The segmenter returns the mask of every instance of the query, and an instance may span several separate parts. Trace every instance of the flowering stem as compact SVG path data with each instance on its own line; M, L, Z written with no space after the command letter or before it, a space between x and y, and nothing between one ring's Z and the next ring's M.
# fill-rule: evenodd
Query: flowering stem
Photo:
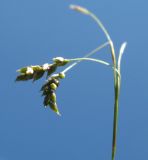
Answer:
M69 62L78 61L74 63L68 67L64 70L61 72L64 73L64 74L77 64L82 61L86 60L100 63L101 64L108 65L106 66L111 66L109 63L102 60L100 60L92 58L77 58L73 59L69 59L68 58Z
M115 158L116 148L117 134L118 120L119 105L119 97L120 83L120 79L118 75L116 75L117 80L116 78L115 94L114 110L114 114L113 127L113 132L112 147L112 160L116 159Z
M52 110L53 110L58 114L60 114L57 107L56 100L56 96L54 92L58 86L59 84L59 80L65 77L65 73L72 69L75 66L82 61L86 60L95 62L109 66L113 69L114 79L114 108L113 129L112 150L112 160L115 160L116 148L117 130L118 124L118 120L119 100L119 96L121 81L121 76L120 69L121 61L124 50L126 46L126 42L124 42L121 46L117 63L116 59L114 45L108 32L101 21L99 20L97 16L85 8L75 5L71 5L71 7L70 8L74 10L84 14L91 17L98 25L104 33L107 39L107 42L98 47L87 54L84 57L80 58L69 59L65 59L62 57L57 57L53 59L54 64L45 64L41 66L38 65L34 66L30 66L19 69L18 72L20 72L20 76L17 76L16 81L25 81L33 79L33 81L40 79L44 74L46 71L47 73L47 77L49 77L48 81L42 86L41 91L43 91L44 101L44 106L50 106ZM103 48L107 46L108 44L110 47L111 54L112 60L112 64L102 60L92 58L88 58ZM56 71L57 68L61 66L65 66L65 65L70 62L74 62L69 66L61 72L58 74L52 75L50 78L49 76Z
M112 160L114 160L115 159L116 147L117 132L118 122L118 118L119 102L119 95L120 83L120 79L116 71L114 69L114 92L115 94L114 99L115 99L114 106L114 113L113 128L113 132L112 147ZM114 68L118 67L117 66L116 61L115 51L114 46L109 34L108 33L106 29L100 20L92 13L90 13L90 15L96 22L105 34L107 39L108 39L110 46L112 58L112 60ZM120 76L120 73L119 74Z
M91 11L89 15L98 25L100 29L101 28L105 35L108 40L108 41L112 41L111 40L110 36L108 32L101 21L100 22L100 18L99 20L98 18L95 14L94 15Z
M97 16L85 8L84 8L80 6L74 6L74 5L70 8L75 10L77 11L87 15L91 17L98 25L104 33L108 41L110 46L112 59L113 67L115 68L114 71L114 89L115 97L114 95L115 100L114 107L114 113L113 128L113 132L112 149L112 160L116 159L115 158L116 148L117 129L118 119L118 112L119 104L118 106L119 100L119 95L120 83L120 79L121 79L119 75L120 75L120 67L118 67L119 71L117 72L119 73L118 75L115 69L117 68L117 66L115 52L114 46L112 41L108 32L101 21L100 20ZM120 63L120 59L118 63L119 65Z
M114 72L118 72L117 73L120 78L120 74L117 68L115 68L109 63L105 61L93 58L75 58L73 59L67 59L71 62L74 61L78 61L78 62L87 60L88 61L96 62L104 65L109 66L114 70L116 71ZM61 73L66 73L70 68L69 69L67 68Z
M118 123L118 118L119 102L120 87L121 85L121 77L120 78L117 74L116 79L115 94L115 98L114 111L114 115L113 130L113 134L112 149L112 160L114 160L115 159L116 145L117 129ZM117 65L118 71L120 75L121 76L120 70L121 66L121 62L122 56L126 47L127 43L125 41L121 46L118 59L118 67Z
M94 54L108 45L109 45L109 42L105 42L105 43L101 45L95 49L91 51L82 58L85 58L89 57ZM83 60L78 60L80 61L75 62L69 66L64 70L63 69L63 73L65 73L71 69L75 66L80 62Z
M100 29L101 27L101 29L104 33L109 43L111 50L112 58L114 66L115 68L116 66L116 61L115 52L114 48L113 43L109 34L107 30L104 26L102 22L100 20L96 15L89 11L90 14L89 15L98 25Z
M85 60L97 62L108 66L111 66L111 64L105 61L93 58L75 58L73 59L68 59L71 61L84 61Z

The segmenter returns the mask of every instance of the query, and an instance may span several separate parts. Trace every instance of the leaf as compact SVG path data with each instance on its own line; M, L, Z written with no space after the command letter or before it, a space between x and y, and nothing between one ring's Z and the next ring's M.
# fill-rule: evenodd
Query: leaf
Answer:
M54 63L58 66L63 66L70 62L68 59L64 59L63 57L55 57L57 58L53 58Z

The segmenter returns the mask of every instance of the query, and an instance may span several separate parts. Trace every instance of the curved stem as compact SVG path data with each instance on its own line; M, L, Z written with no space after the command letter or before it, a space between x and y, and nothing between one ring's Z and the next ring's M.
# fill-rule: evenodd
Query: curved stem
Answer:
M120 78L120 74L117 68L115 68L109 63L105 61L97 59L91 58L76 58L72 59L68 59L70 62L75 61L86 61L84 60L96 62L104 65L109 66L114 70L115 70L115 71L118 75ZM74 62L72 65L68 67L64 70L61 72L65 74L66 72L70 70L73 66L73 64L75 64Z
M86 60L96 62L109 66L111 66L111 64L105 61L93 58L87 58L83 57L85 58L80 58L68 59L71 61L82 61Z
M90 14L90 18L91 16L93 20L97 23L104 33L108 41L111 41L111 38L107 30L104 26L100 19L94 14L91 12L90 12L89 16Z
M116 66L116 60L114 46L110 36L107 30L104 26L100 19L94 14L91 12L89 13L91 14L89 14L92 19L98 24L99 28L101 28L101 29L104 33L110 45L112 57L113 63L115 68Z
M109 45L109 42L107 42L103 44L98 47L87 54L82 58L86 58L89 57L97 52L108 45ZM71 69L79 63L82 61L80 60L76 62L75 62L69 66L64 70L64 74L65 73L69 70Z
M112 147L112 160L114 160L115 159L116 147L117 132L118 116L118 110L119 106L118 105L119 101L119 97L120 81L120 76L119 78L120 72L120 58L122 57L119 57L118 65L119 70L119 74L118 75L115 69L114 70L114 92L115 96L113 97L115 97L114 112L113 129L113 138L112 142L113 140ZM90 16L98 25L102 30L104 33L108 41L110 46L112 59L114 69L115 68L117 68L117 66L115 52L114 46L112 41L108 32L98 17L94 14L88 10L82 7L78 6L74 6L71 8L82 13Z
M116 147L117 131L118 121L118 117L119 103L118 105L119 101L119 97L120 81L120 77L118 75L120 75L120 72L117 76L117 74L115 70L114 71L114 91L115 97L114 95L115 100L114 109L114 113L113 128L113 132L112 147L112 160L114 160L115 159ZM89 16L90 15L92 17L102 30L106 36L106 37L108 40L110 44L111 53L112 57L112 60L114 68L118 67L117 66L115 52L114 46L109 34L106 29L102 23L94 14L90 12Z
M112 58L114 66L116 66L116 61L115 52L114 48L113 43L109 34L107 30L101 21L97 16L87 9L83 7L76 5L70 5L70 8L81 13L91 17L98 25L104 33L110 45L111 49Z
M69 59L68 58L69 62L76 61L78 61L74 63L62 71L63 74L64 72L64 74L72 68L81 61L82 61L86 60L95 62L109 66L113 67L111 65L111 64L105 61L97 59L91 58L87 58L83 57L85 58L79 58Z

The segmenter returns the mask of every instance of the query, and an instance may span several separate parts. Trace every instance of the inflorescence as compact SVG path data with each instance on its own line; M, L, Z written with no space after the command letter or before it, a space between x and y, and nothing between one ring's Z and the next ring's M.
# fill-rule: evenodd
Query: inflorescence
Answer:
M16 80L17 81L22 81L33 80L33 82L37 80L38 80L43 77L46 72L46 77L47 81L41 88L42 96L44 96L44 100L43 103L45 107L48 106L55 112L59 115L60 115L60 113L57 106L56 97L56 90L59 85L61 79L65 78L65 73L59 72L61 73L55 74L52 73L56 72L57 68L61 66L65 66L68 62L71 62L67 59L62 58L64 57L57 57L53 59L53 64L49 64L47 63L43 65L39 65L31 66L24 67L16 71L20 73L17 77Z
M21 74L17 76L16 81L22 81L33 80L33 82L43 77L43 76L46 72L46 77L47 81L41 88L42 96L44 96L44 100L43 103L45 107L48 106L55 112L59 115L60 115L60 113L57 106L56 97L56 90L58 87L61 79L65 78L65 73L72 68L77 64L83 60L87 60L99 63L104 65L109 66L113 69L114 79L114 90L115 94L114 99L115 100L114 107L114 112L113 129L112 150L112 160L115 160L116 148L117 127L118 123L118 117L119 101L119 97L121 81L121 74L120 69L122 56L127 44L125 41L121 46L118 59L117 58L115 54L115 52L114 45L110 36L103 24L97 16L87 9L77 5L71 5L70 7L71 9L91 17L94 20L104 33L106 37L107 41L107 42L98 47L87 54L83 57L81 58L69 59L65 59L62 57L57 57L53 59L53 64L49 64L47 63L43 65L29 66L20 69L17 71ZM112 64L102 60L91 58L87 58L89 57L109 44L110 48L112 61ZM58 67L64 66L70 62L72 62L75 61L74 63L69 66L64 70L56 75L55 73Z

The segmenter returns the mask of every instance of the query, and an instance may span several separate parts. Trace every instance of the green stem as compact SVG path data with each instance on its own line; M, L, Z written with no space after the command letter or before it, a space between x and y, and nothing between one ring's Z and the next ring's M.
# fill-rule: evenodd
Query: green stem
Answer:
M97 16L91 12L90 13L89 15L91 16L91 17L98 25L100 27L104 33L108 41L112 41L111 40L110 36L107 30L104 26L103 24Z
M115 159L116 147L117 131L118 123L119 104L119 96L120 92L121 80L121 75L120 71L121 63L122 56L126 47L127 43L125 41L121 46L119 54L117 68L120 76L116 75L116 77L114 75L114 78L116 78L115 88L115 99L114 110L114 114L113 129L113 134L112 149L112 160L114 160Z
M104 26L100 19L94 14L93 13L89 11L90 14L89 14L91 18L95 21L102 30L104 33L109 43L111 50L112 59L115 69L116 67L116 60L114 46L111 38L107 30Z
M84 57L80 58L68 59L70 63L71 62L76 61L76 62L69 66L61 72L65 74L67 71L68 71L72 69L75 65L82 61L87 60L87 61L91 61L106 65L107 66L111 66L114 70L114 67L112 65L105 61L97 59L91 58L86 58ZM118 72L118 71L116 68L115 70Z
M114 71L114 88L115 96L114 113L113 128L113 132L112 147L112 160L116 159L115 158L116 150L116 144L117 134L118 120L118 116L119 100L119 96L120 82L120 78L121 77L117 76L120 75L120 71L119 70L119 75L115 70L114 68ZM100 20L92 13L90 15L97 23L105 34L110 44L110 46L112 58L113 65L115 69L117 66L115 52L114 46L109 34L108 33L106 29Z
M68 59L68 60L72 62L72 61L76 61L80 62L81 61L90 61L99 63L104 65L109 66L116 72L114 73L117 73L120 78L120 74L117 68L113 68L115 67L113 66L109 63L105 61L99 59L89 58L82 58L84 57L80 58ZM67 67L66 69L61 72L65 73L73 67L73 63L72 66Z
M101 28L105 35L109 43L111 51L112 60L114 71L114 89L115 95L114 112L113 128L113 132L112 147L112 160L114 160L115 159L116 147L117 132L118 120L118 116L119 100L120 83L121 74L120 76L120 63L122 55L123 52L126 45L126 42L121 48L121 54L119 56L119 60L117 65L116 59L114 46L110 36L108 32L101 21L100 20L97 16L88 10L82 7L78 6L74 6L71 8L75 10L83 13L90 16L98 25ZM115 71L117 70L118 72Z
M116 77L116 81L115 92L115 96L114 109L114 113L113 128L113 132L112 147L112 160L113 160L115 159L116 149L117 133L118 124L118 120L119 106L119 99L120 85L120 78L117 74Z
M94 54L108 45L109 45L109 42L107 42L103 44L98 47L90 52L84 55L86 56L82 57L85 58L92 56ZM64 70L63 73L65 73L71 69L83 60L78 60L78 61L73 63Z
M71 61L84 61L85 60L97 62L108 66L111 66L111 64L105 61L93 58L75 58L73 59L68 59Z

